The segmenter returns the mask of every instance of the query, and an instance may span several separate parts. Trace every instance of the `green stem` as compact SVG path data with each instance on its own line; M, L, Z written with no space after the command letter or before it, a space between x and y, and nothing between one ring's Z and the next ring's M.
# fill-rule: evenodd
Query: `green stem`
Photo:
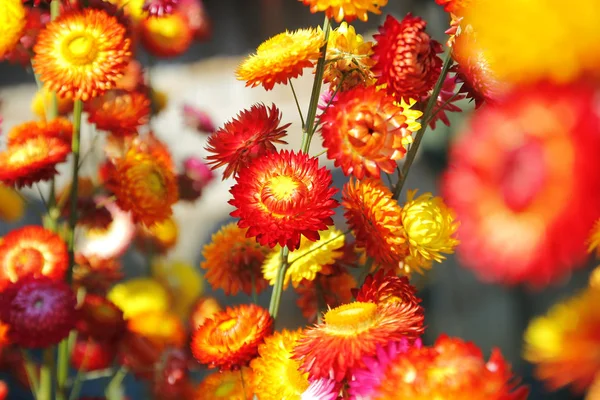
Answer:
M274 320L278 317L277 316L283 291L283 286L285 275L288 265L288 260L289 250L287 246L284 246L281 250L281 264L277 275L270 302L269 311Z
M451 52L448 52L444 61L443 67L440 75L427 104L422 119L421 128L417 133L413 142L410 147L393 193L393 198L397 200L401 193L410 169L414 161L417 152L428 125L430 121L433 109L437 101L437 98L442 88L445 79L451 66L452 62Z
M76 100L74 104L74 119L73 124L72 147L73 160L70 199L70 206L68 238L67 242L69 257L69 267L67 273L67 282L71 285L73 276L74 258L75 230L77 219L78 180L80 151L80 138L83 103L81 100Z
M40 370L40 377L39 384L38 393L36 397L39 400L53 400L52 392L54 369L54 347L50 347L43 350L43 363Z
M31 390L36 400L39 392L39 387L38 372L35 363L32 362L28 355L26 350L24 348L20 348L24 362L24 366L26 371Z
M115 374L111 380L106 387L105 396L108 400L121 400L122 399L120 388L123 381L127 374L127 369L123 365Z
M59 343L58 348L57 375L57 387L56 396L57 400L66 400L66 394L65 392L69 369L68 363L69 359L69 353L68 338L65 338Z
M303 115L295 89L293 85L292 80L289 81L289 82L293 95L295 102L301 121L303 131L305 128L305 121Z
M323 79L323 77L325 66L328 40L331 28L330 22L328 17L326 16L323 24L324 40L324 44L321 49L321 54L317 64L315 76L311 96L302 142L302 150L304 153L308 153L310 147L310 143L316 127L315 122Z

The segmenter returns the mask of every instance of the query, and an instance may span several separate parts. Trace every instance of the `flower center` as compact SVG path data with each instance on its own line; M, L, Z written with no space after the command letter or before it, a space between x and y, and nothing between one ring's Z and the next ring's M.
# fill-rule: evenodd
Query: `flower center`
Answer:
M41 272L45 263L44 255L39 250L32 248L22 248L15 253L7 265L7 273L11 281L16 282L20 276L23 276Z
M327 329L332 332L341 335L348 336L356 334L368 329L374 324L377 314L377 307L375 303L359 302L354 302L333 309L327 312L324 317Z
M146 181L148 189L155 195L160 196L164 194L165 185L161 174L157 171L153 170L148 175Z
M151 18L151 22L150 27L152 32L161 37L167 40L173 39L181 36L182 26L183 22L179 17L171 15L159 18Z
M89 34L79 33L75 33L71 37L66 39L62 47L62 54L65 59L72 64L77 65L85 65L90 64L95 60L98 53L97 42L95 38Z
M47 155L47 148L36 147L32 144L30 144L25 147L16 147L14 151L11 151L8 160L8 164L27 164L35 160L41 159Z
M269 211L275 214L282 215L288 215L300 206L303 199L307 197L308 191L303 182L292 176L280 175L271 178L264 186L260 194L262 202Z
M516 212L522 211L528 207L543 188L545 183L547 174L544 156L544 150L541 144L531 139L530 141L509 153L504 162L500 177L501 190L504 201L509 208Z
M229 330L234 327L237 323L237 320L235 319L230 319L223 322L222 322L218 325L218 329L219 329L224 332Z

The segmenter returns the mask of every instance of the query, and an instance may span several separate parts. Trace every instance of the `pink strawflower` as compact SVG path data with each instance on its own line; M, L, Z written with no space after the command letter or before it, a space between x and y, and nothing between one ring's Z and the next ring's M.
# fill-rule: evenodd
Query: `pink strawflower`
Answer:
M145 0L143 7L143 10L147 12L151 16L158 17L171 14L176 6L177 6L180 0Z
M201 133L208 134L213 133L216 129L216 128L209 114L202 110L192 105L187 104L183 106L183 111L185 124L191 128L196 130Z

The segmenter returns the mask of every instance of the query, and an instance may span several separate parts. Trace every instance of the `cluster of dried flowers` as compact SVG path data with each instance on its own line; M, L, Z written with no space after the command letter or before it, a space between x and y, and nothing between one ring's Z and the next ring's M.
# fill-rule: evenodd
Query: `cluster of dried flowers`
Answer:
M600 7L590 0L567 12L557 0L436 0L451 16L445 61L440 56L445 46L428 36L425 20L409 14L401 20L388 15L371 42L357 33L351 22L381 13L388 0L301 0L314 13L324 13L324 27L286 31L266 41L236 69L237 78L268 91L314 69L314 87L306 115L301 114L302 148L283 149L288 128L277 105L254 104L217 129L204 111L187 106L183 110L187 124L208 136L206 165L200 158L185 159L179 171L167 147L149 128L149 121L165 107L166 96L151 87L146 71L135 58L138 44L158 58L184 54L193 41L210 37L210 22L200 0L3 0L0 6L0 58L32 66L41 87L31 106L39 119L10 128L0 155L0 217L15 222L24 211L17 189L49 181L43 226L18 227L0 239L0 345L2 364L40 399L78 399L84 379L107 379L106 399L118 399L124 373L149 382L153 399L363 400L410 399L525 399L528 393L497 349L487 361L475 344L443 335L430 345L423 344L424 312L417 290L408 280L415 273L425 273L457 248L466 265L490 282L543 287L564 277L600 245L600 176L593 154L600 144L600 118L597 99L600 41L594 25L600 18ZM538 364L538 374L554 388L572 384L576 391L600 394L598 347L600 270L584 293L531 324L526 334L526 358ZM201 268L209 285L232 296L241 292L253 297L273 285L269 310L252 302L222 309L213 297L201 297L202 277L191 264L160 259L177 243L178 227L171 210L178 201L195 202L213 178L212 170L223 167L222 178L234 178L230 202L236 222L222 227L204 248ZM404 201L398 201L426 128L451 123L447 113L462 111L455 102L470 98L478 111L450 154L450 166L442 182L445 198L409 189ZM105 157L94 176L81 176L80 134L83 115L105 137ZM291 283L303 316L314 325L293 331L275 329L282 293ZM124 280L120 257L133 245L150 261L147 276ZM332 174L309 149L315 135L321 136L324 154L348 179L341 190L334 187ZM57 166L71 158L72 184L56 188ZM191 374L202 366L218 369L196 385ZM41 363L29 356L29 349L44 349ZM334 225L336 211L343 213L343 221Z

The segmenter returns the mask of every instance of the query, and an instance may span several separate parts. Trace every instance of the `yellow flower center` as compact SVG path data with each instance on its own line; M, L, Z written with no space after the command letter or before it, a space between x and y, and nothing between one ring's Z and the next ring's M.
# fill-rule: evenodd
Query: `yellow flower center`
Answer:
M269 185L270 189L270 193L278 200L283 200L291 196L295 192L299 185L299 184L295 179L288 176L278 176L273 178L272 178Z
M9 278L12 282L16 282L20 276L42 271L45 261L43 254L38 249L27 247L29 248L22 248L18 249L7 264L6 272Z
M154 170L148 174L146 182L147 182L147 186L152 193L159 196L163 194L165 187L163 177L158 171Z
M65 39L61 48L63 57L71 64L80 65L87 65L94 62L98 53L98 44L96 38L91 35L82 32L72 33L72 35Z
M224 332L229 330L235 326L237 322L237 320L235 319L230 319L228 320L223 322L218 325L218 329L219 329Z
M377 310L376 304L364 302L355 302L340 306L329 311L325 314L324 319L327 330L340 335L347 336L355 335L368 329L376 322Z
M16 147L15 150L11 151L8 158L8 164L27 164L33 160L37 160L43 158L47 153L47 148L36 147L35 145L30 145L23 147Z
M231 381L226 381L221 384L216 390L214 394L217 397L228 398L231 393L235 388L235 383Z
M305 184L294 176L279 175L271 178L264 186L261 191L260 196L262 202L266 209L274 215L279 217L291 214L293 214L295 209L299 206L308 195L308 190Z
M177 38L181 35L182 27L182 21L176 16L170 15L172 16L168 16L157 18L152 18L148 21L150 22L149 28L154 34L159 36L165 39L173 39Z

